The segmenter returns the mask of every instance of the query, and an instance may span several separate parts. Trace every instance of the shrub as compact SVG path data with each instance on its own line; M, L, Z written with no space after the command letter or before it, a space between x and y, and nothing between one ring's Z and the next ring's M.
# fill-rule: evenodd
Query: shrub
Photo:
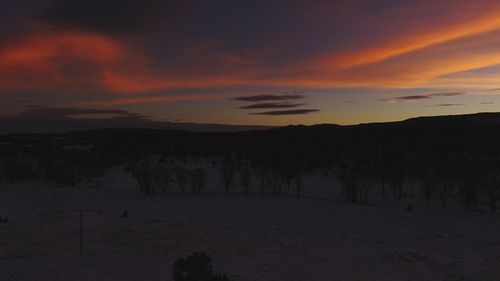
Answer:
M209 255L203 252L194 252L194 253L185 258L180 258L174 263L173 268L173 280L176 281L228 281L226 274L219 273L213 270L211 263L212 259Z

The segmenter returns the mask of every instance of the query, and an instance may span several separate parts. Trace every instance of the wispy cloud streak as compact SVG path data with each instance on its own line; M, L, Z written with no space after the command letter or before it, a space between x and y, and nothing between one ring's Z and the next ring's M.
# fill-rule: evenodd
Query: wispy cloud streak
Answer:
M304 95L298 94L286 94L282 95L261 95L247 96L237 97L233 99L239 101L252 102L275 101L280 101L295 100L304 99L305 97Z
M253 109L271 109L276 108L274 109L283 108L292 108L299 107L304 105L306 104L300 103L257 103L259 104L254 104L238 107L241 109L246 109L244 110Z
M272 116L289 115L302 115L319 112L321 110L317 109L298 109L296 110L274 111L261 112L255 113L249 113L252 115L268 115Z
M386 102L390 103L394 103L402 101L414 101L430 99L442 97L448 97L461 96L465 95L465 93L459 92L443 92L439 93L435 93L418 95L413 95L397 97L393 97L380 100Z

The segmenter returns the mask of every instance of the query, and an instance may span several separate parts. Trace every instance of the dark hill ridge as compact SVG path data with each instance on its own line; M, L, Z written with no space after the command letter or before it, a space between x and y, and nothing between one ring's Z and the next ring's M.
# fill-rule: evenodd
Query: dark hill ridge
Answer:
M384 126L393 127L419 127L440 128L444 128L448 127L453 128L484 126L496 126L500 125L500 113L490 113L482 113L459 115L432 116L411 118L403 121L382 123L377 123L361 124L356 126L377 126L386 127Z
M165 129L160 129L138 128L104 128L102 129L92 129L80 131L75 131L67 132L66 135L77 136L96 136L94 137L101 136L105 137L108 136L118 136L141 135L147 136L164 135L170 135L189 134L195 132L185 130Z
M279 130L288 130L301 131L312 130L316 131L329 130L333 130L342 128L371 129L388 129L392 128L396 129L413 128L459 128L482 127L500 126L500 112L488 112L486 113L481 113L458 115L428 116L412 118L401 121L370 123L365 123L354 125L321 124L308 126L302 125L292 125L276 129Z
M72 137L95 137L146 136L148 137L204 133L202 134L218 134L249 133L258 131L263 133L267 131L276 132L313 132L317 133L326 132L334 132L340 130L362 130L366 129L373 130L396 129L425 129L454 128L458 129L463 128L500 127L500 112L489 112L485 113L480 113L460 115L432 116L411 118L406 120L400 121L372 123L366 123L354 125L321 124L311 125L291 125L283 127L247 126L215 125L201 128L194 126L189 127L177 126L170 128L142 128L138 127L130 128L100 128L68 131L62 134ZM34 133L16 134L8 134L11 135L25 136L34 135L61 135L52 133Z

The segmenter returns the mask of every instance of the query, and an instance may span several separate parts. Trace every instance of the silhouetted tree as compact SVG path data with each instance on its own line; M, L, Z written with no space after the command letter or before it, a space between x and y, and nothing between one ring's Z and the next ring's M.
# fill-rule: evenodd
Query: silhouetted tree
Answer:
M482 168L482 180L480 196L481 201L492 211L490 212L495 212L497 208L497 201L500 200L500 161L493 155L487 156L483 156L481 160L481 165L477 165Z
M148 194L153 194L156 187L158 183L156 182L157 178L154 169L154 162L150 159L143 159L133 165L132 172L133 175L136 179L138 183L140 190Z
M174 166L173 174L178 186L183 193L186 192L186 188L188 183L188 177L189 171L185 168L181 166L176 166L175 168Z
M252 175L250 169L246 167L244 167L240 169L239 174L239 180L241 185L244 189L245 194L248 194L249 192L249 188L251 184L252 179Z
M25 154L10 154L1 158L2 162L1 161L2 166L1 169L5 179L8 181L15 181L13 182L32 180L38 177L37 172L38 167L38 163L37 159L29 155Z
M235 177L237 170L237 165L233 155L228 155L224 157L224 158L221 169L222 177L222 182L224 186L225 195L226 194L228 194L235 181Z
M173 175L173 168L170 164L168 160L165 156L162 156L158 163L157 172L158 179L157 180L163 193L165 193L170 186Z
M191 171L190 172L190 181L192 193L195 195L199 195L201 194L201 190L205 187L207 182L207 177L206 172L203 168L199 168Z
M275 167L269 166L262 166L255 170L261 187L261 196L277 196L281 195L282 187L282 178L279 172Z
M338 174L338 178L342 185L342 192L346 198L348 202L355 203L367 203L369 183L368 168L367 162L360 159L350 159L344 161L340 166L340 170Z
M303 181L301 176L297 176L295 179L296 192L297 198L300 198L302 190L303 190L304 186Z
M436 195L440 197L441 204L444 210L447 210L447 197L453 192L454 188L454 182L457 180L453 177L454 173L452 164L446 156L444 160L443 158L440 162L435 163L434 169L431 176L433 184L435 188Z
M432 181L431 175L427 175L422 181L422 192L426 201L427 206L428 205L432 197L433 193L435 189L433 179Z
M480 191L480 187L483 181L481 174L483 172L481 167L477 161L473 161L469 159L464 163L461 164L459 172L456 175L458 182L458 190L460 198L465 208L474 207L476 210L478 207L478 203Z
M385 188L386 184L392 188L392 192L396 199L400 199L404 196L405 168L406 168L405 159L403 153L400 151L395 150L395 148L391 148L391 150L383 152L383 156L378 160L381 161L378 165L378 171L382 180L383 194L385 194Z
M160 158L159 160L154 157L150 157L141 160L134 164L132 168L132 174L136 179L139 185L141 191L151 195L158 193L160 190L165 192L170 183L171 173L171 169L168 165L164 159Z

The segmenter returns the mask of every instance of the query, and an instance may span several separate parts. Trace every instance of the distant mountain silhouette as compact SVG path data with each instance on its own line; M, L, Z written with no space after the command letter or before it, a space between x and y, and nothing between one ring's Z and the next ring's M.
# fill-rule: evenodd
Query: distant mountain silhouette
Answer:
M491 112L487 113L481 113L458 115L430 116L411 118L402 121L367 123L352 125L321 124L308 126L302 125L295 125L278 128L277 130L291 130L295 131L306 130L312 130L316 131L342 129L340 128L363 129L363 128L370 129L401 128L457 128L480 127L500 126L500 113L496 112Z
M155 120L150 116L135 113L124 110L106 109L64 108L55 108L40 106L29 106L22 112L13 116L0 116L0 134L4 134L61 133L73 131L80 131L100 129L108 130L108 128L121 129L136 128L201 132L214 132L259 130L273 128L270 126L257 126L204 123L198 123L178 121L161 121ZM117 133L120 131L113 131Z
M456 128L484 126L495 126L500 125L500 113L478 113L474 114L456 115L434 116L410 118L406 120L393 122L360 124L354 126L361 127L385 127L404 128L402 127L410 128L414 127L423 128Z
M136 135L153 136L162 135L160 136L170 135L189 134L194 132L184 130L162 129L136 128L103 128L101 129L92 129L77 131L71 131L66 133L66 135L75 136L95 137L122 136Z
M94 137L119 136L133 135L138 136L142 135L149 136L161 136L192 133L199 132L236 132L265 131L269 130L277 132L313 132L317 133L328 132L333 132L337 130L360 130L367 129L371 130L386 129L418 129L453 128L500 127L500 112L490 112L488 113L482 113L459 115L433 116L411 118L406 120L400 121L373 123L368 123L353 125L322 124L312 125L291 125L282 127L250 126L227 125L221 124L173 123L175 122L147 122L141 123L127 127L126 123L106 124L100 124L96 120L72 121L64 126L56 124L51 127L44 123L45 126L40 126L34 129L30 122L22 123L18 128L15 122L4 125L10 129L11 134L29 134L36 133L40 134L49 133L62 133L66 131L69 135ZM47 126L48 130L44 130Z

